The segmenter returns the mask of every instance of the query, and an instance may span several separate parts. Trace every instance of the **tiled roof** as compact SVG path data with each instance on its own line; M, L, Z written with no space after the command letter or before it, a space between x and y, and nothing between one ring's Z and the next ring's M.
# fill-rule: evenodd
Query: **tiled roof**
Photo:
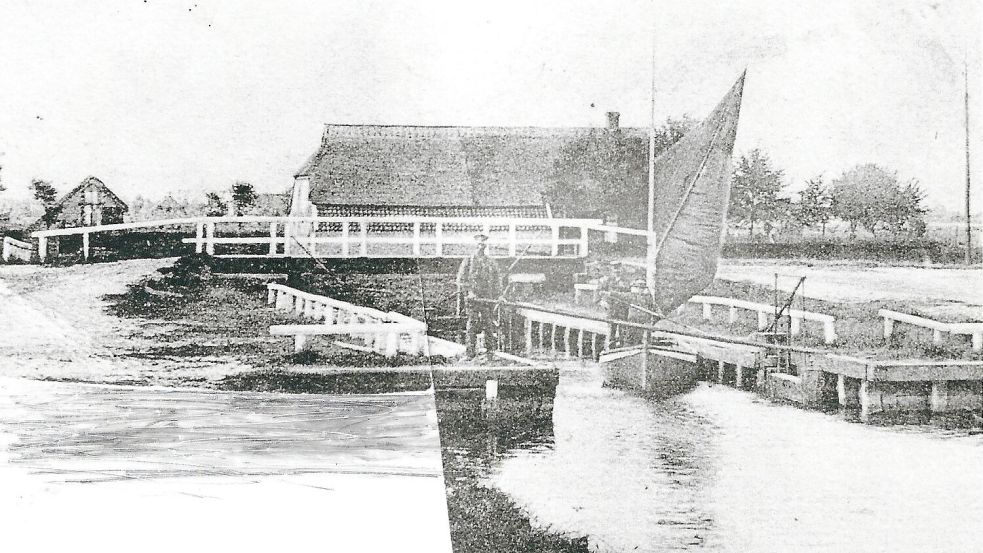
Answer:
M308 159L297 175L311 177L310 201L316 204L349 205L478 206L540 206L555 163L565 145L590 133L613 132L603 128L473 127L346 125L327 125L318 151ZM645 134L645 130L622 128L616 132Z

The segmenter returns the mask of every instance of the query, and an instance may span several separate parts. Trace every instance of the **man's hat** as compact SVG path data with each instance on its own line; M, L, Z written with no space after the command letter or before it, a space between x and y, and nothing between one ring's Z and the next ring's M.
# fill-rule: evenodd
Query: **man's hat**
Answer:
M482 242L480 243L486 242L489 238L490 237L486 234L482 233L476 233L473 238L477 242Z

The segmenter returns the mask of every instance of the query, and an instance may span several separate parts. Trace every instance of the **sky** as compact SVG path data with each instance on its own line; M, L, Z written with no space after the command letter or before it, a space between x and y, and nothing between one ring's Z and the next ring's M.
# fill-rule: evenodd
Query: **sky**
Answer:
M983 208L981 64L981 8L976 0L923 1L755 0L724 2L643 0L595 1L413 2L388 1L312 2L141 0L62 1L4 0L0 6L0 176L7 189L0 197L25 198L31 178L50 179L63 193L91 174L124 197L199 196L245 179L262 192L285 191L305 159L317 148L324 123L544 126L601 126L606 111L621 111L623 126L648 126L654 64L656 117L706 116L746 66L749 70L735 152L761 147L784 172L792 190L820 173L830 180L856 164L874 162L921 183L930 204L961 210L965 187L963 84L964 59L969 66L974 162L974 211Z

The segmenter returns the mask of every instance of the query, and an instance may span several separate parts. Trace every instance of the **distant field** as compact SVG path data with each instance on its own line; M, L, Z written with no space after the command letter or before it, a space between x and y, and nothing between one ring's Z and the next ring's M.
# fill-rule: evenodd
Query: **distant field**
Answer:
M724 280L752 282L760 285L773 286L776 272L780 274L779 289L789 291L794 287L799 276L805 276L804 292L807 297L837 302L864 302L887 300L909 302L912 307L940 316L952 316L964 319L983 319L983 271L979 268L872 267L849 263L814 265L791 262L762 262L746 264L723 263L718 269L716 277Z

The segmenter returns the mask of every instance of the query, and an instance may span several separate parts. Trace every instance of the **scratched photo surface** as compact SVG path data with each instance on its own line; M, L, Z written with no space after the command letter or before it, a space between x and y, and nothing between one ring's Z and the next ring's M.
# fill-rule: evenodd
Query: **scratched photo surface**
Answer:
M676 2L665 0L464 3L439 0L387 2L208 0L80 3L61 0L0 5L0 412L0 551L190 551L663 552L983 551L983 174L979 168L983 8L977 0Z

